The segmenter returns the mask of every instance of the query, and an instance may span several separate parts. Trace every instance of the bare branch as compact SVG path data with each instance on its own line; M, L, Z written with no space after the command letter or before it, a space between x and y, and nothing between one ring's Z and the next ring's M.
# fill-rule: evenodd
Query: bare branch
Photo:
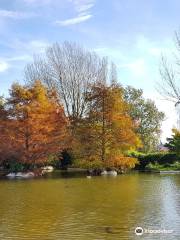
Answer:
M108 69L108 62L106 58L100 58L93 52L88 51L78 45L74 43L65 42L61 45L56 43L49 47L48 48L44 57L42 56L35 56L33 63L27 65L25 69L25 79L28 84L32 84L35 80L39 79L49 87L47 88L54 88L56 89L60 99L63 101L67 115L73 118L77 118L81 117L84 113L86 109L86 102L85 100L90 86L96 82L101 82L105 83L107 79Z

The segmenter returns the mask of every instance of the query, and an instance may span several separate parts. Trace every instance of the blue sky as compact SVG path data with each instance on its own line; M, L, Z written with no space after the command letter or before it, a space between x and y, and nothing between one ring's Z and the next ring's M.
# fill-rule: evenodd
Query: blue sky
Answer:
M17 81L23 82L23 69L26 64L31 61L34 53L42 53L47 46L55 41L62 42L66 40L71 41L75 41L90 49L95 50L100 56L107 56L117 64L119 79L123 85L132 85L135 87L143 89L145 96L155 100L158 107L166 113L167 118L162 127L163 133L163 139L170 134L171 127L176 124L176 116L173 104L164 101L157 93L155 89L156 82L160 81L159 69L160 59L162 53L170 58L174 48L174 32L179 29L180 23L180 2L177 0L153 0L149 1L141 0L0 0L0 94L7 94L8 90L13 81Z

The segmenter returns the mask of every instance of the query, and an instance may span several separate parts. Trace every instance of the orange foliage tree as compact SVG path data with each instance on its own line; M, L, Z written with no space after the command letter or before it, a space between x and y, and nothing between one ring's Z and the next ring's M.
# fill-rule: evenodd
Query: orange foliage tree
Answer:
M1 109L0 128L0 133L1 137L0 142L6 142L6 148L2 144L0 147L0 151L5 160L10 156L15 158L20 162L31 165L42 164L48 161L48 157L52 154L60 153L66 147L67 127L68 122L65 116L63 107L58 103L55 92L50 92L42 85L40 81L36 81L32 87L28 87L17 84L14 83L10 91L10 97L6 101L5 107Z
M7 115L7 111L5 109L5 99L2 97L0 97L0 165L5 159L5 158L7 159L9 154L9 158L11 154L10 141L10 135L9 137L6 133L7 129L7 122L8 120Z
M126 168L130 168L134 167L138 160L126 156L126 152L131 149L135 148L141 144L139 139L135 132L135 126L128 114L128 107L127 103L123 99L123 95L121 87L116 85L112 85L108 87L102 84L95 84L92 88L87 100L89 104L89 109L84 119L83 118L80 124L79 123L78 133L80 141L79 148L80 152L79 157L85 160L81 160L85 162L89 161L91 166L94 161L99 165L109 167Z

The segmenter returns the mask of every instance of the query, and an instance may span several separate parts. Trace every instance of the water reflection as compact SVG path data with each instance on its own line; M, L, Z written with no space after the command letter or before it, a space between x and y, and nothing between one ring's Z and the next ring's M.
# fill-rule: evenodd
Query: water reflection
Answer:
M53 178L40 179L24 181L20 180L16 181L10 181L6 180L0 181L0 195L1 199L0 210L0 239L23 240L23 239L34 240L40 239L47 240L68 240L75 239L84 240L95 239L97 240L136 239L140 238L134 234L135 227L140 226L147 228L156 229L166 228L175 230L173 234L167 236L163 235L157 235L145 234L142 239L168 239L177 240L180 235L178 231L180 224L179 220L180 198L180 186L179 175L169 175L163 176L156 174L135 174L121 175L115 178L111 177L95 177L86 180L85 176L69 178L60 178L57 173Z

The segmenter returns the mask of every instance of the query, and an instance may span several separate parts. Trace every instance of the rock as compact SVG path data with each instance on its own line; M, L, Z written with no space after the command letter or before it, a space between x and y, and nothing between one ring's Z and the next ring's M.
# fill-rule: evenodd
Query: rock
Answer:
M32 172L19 172L17 173L10 173L6 175L7 177L12 178L30 178L35 176L36 175Z
M52 171L54 170L53 166L44 166L46 167L42 167L43 173L53 172Z
M14 173L10 173L6 175L6 177L11 178L15 178L16 176L16 174Z
M110 171L108 171L108 175L115 176L117 176L117 172L114 170Z
M88 179L91 179L93 177L91 176L87 176Z
M109 173L105 170L101 172L101 175L107 175Z
M101 175L108 175L113 176L117 176L117 171L113 170L109 171L103 170L105 171L101 172Z

